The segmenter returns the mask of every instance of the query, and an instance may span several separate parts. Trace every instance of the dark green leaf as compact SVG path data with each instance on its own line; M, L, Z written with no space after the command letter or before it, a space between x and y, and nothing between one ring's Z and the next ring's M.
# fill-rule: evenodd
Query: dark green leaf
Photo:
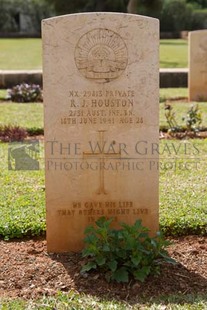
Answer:
M108 221L105 217L101 217L96 221L96 225L99 227L105 227L109 228L110 225L113 220L114 219L109 219Z
M144 238L148 237L148 233L144 232L143 232L139 234L139 238Z
M157 242L153 239L151 239L151 243L155 249L156 247L157 249Z
M110 248L108 244L104 244L102 249L104 253L105 252L109 252L110 250Z
M111 278L119 283L122 282L127 282L129 281L128 274L128 270L127 272L126 268L122 267L118 269L113 273Z
M96 258L96 262L98 266L101 266L105 264L106 260L106 258L102 256L100 256Z
M118 261L114 260L107 263L107 264L111 271L114 272L117 268L117 262Z
M140 282L144 282L144 281L150 272L150 266L145 266L143 267L139 270L138 270L133 273L135 278L136 279L140 281Z
M176 260L163 253L160 253L160 255L163 259L164 258L165 261L169 263L174 264L174 265L177 264Z
M95 243L98 241L98 237L93 234L89 234L91 235L87 235L84 240L85 242L86 243L90 243L88 244Z
M142 257L141 253L140 255L132 256L131 259L132 263L136 266L138 266L142 258Z
M92 269L96 269L97 267L96 263L91 261L92 262L89 262L85 265L82 267L81 272L86 272L91 270Z
M85 234L94 233L95 232L95 228L91 225L87 227L86 228L84 232Z

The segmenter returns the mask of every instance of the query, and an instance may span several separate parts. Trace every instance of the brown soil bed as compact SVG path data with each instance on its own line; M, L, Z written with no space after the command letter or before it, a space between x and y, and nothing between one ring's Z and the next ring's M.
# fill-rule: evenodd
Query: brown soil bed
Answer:
M160 131L159 137L160 141L162 139L174 140L173 139L179 140L194 139L207 139L207 131L200 131L200 132L196 134L192 132L179 132L171 134L167 133L169 132L164 132Z
M172 265L164 264L160 275L156 277L149 277L144 284L138 282L132 281L128 284L110 284L105 281L104 275L94 272L84 277L80 273L81 266L84 262L80 254L48 254L46 250L46 241L42 239L5 242L0 240L0 251L1 255L0 264L0 297L19 297L27 299L41 297L41 295L53 295L58 291L68 292L72 289L78 292L82 292L93 295L131 302L137 301L140 296L150 297L162 294L175 294L202 293L207 292L207 237L191 236L172 239L174 244L169 247L169 254L177 261L177 265Z

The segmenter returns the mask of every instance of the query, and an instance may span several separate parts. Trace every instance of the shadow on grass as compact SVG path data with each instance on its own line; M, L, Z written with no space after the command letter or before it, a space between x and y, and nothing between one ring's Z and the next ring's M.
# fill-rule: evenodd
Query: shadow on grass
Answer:
M181 68L183 67L180 67L180 63L179 62L165 61L161 61L160 63L160 67L163 68L179 68L179 67Z
M187 45L187 41L185 42L186 41L179 42L181 41L176 42L176 40L172 41L168 41L166 40L162 41L161 39L160 44L161 45L169 45L176 46L174 45L186 46Z

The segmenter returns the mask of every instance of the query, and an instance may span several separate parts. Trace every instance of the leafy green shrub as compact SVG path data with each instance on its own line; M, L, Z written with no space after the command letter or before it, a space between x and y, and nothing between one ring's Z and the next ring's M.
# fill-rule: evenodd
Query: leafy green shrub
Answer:
M167 100L166 96L164 95L161 96L160 94L159 101L161 103L168 101Z
M35 84L31 84L23 83L22 84L14 86L12 89L8 89L7 92L8 92L7 99L14 101L12 102L26 103L31 102L35 102L42 101L42 91L40 86Z
M86 272L98 268L104 272L107 280L114 280L118 282L129 282L129 275L142 282L151 274L159 274L161 261L174 262L167 254L165 249L169 244L169 242L164 240L162 235L158 232L156 237L152 238L148 236L148 229L141 224L141 220L137 220L133 226L128 225L124 223L121 224L122 229L119 230L111 229L110 225L113 219L108 220L104 217L102 217L96 221L97 228L90 226L86 228L85 232L86 236L85 241L86 246L83 252L83 257L88 257L88 261L82 268L81 272Z
M0 126L0 141L5 142L17 141L21 141L25 139L26 138L28 134L26 129L21 127L17 125L2 125L4 126Z
M187 122L186 123L186 127L188 131L192 131L197 132L199 131L199 127L202 121L201 113L198 105L192 105L188 111L187 110L187 114L184 118L183 116L183 121Z
M27 128L28 135L33 136L40 135L44 135L44 129L43 128L33 127L31 128Z

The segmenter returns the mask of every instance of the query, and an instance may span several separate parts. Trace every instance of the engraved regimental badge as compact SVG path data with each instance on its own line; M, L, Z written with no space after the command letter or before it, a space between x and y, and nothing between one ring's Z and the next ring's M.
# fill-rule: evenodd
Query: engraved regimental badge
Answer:
M123 73L126 68L128 59L127 54L127 48L125 43L123 39L116 33L110 30L106 29L99 28L90 31L84 34L79 40L76 46L75 51L75 62L78 69L85 78L92 80L99 83L106 83L111 81L119 77Z

